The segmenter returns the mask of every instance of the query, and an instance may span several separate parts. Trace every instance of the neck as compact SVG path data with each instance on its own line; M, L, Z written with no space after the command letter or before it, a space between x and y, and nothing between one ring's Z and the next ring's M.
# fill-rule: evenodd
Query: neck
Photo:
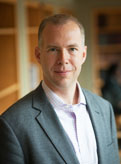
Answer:
M71 86L67 87L61 88L63 87L59 88L61 87L52 87L51 85L51 87L46 84L51 90L64 100L65 103L70 104L77 104L78 102L79 91L78 90L76 82L74 85L70 87Z
M65 88L62 92L62 89L60 93L60 91L56 91L55 93L64 100L65 103L70 104L77 104L78 102L78 90L76 86L74 89L65 90Z

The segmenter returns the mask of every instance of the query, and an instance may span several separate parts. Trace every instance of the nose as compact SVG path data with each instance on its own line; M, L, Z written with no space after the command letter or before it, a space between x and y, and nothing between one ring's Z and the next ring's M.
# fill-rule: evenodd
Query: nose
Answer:
M64 49L65 50L61 50L58 55L58 64L63 64L61 65L65 64L68 64L69 62L69 56L68 52Z

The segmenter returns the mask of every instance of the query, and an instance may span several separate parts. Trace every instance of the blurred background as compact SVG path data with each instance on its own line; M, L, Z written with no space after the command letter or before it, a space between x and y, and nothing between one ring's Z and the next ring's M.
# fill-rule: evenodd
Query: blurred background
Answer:
M34 50L37 44L37 39L38 27L42 19L47 16L51 15L55 13L65 13L70 14L77 17L83 25L85 29L86 37L86 44L88 48L87 59L84 65L81 73L79 79L81 86L90 90L110 101L113 106L116 119L117 126L117 130L119 145L119 151L121 148L121 0L53 0L0 0L0 114L8 108L13 103L36 87L42 79L42 72L40 67L37 63L34 56ZM121 157L120 150L119 152Z

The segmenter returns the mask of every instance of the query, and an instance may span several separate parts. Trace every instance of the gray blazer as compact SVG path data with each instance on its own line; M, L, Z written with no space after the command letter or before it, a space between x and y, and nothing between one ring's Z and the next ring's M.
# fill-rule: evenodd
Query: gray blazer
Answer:
M36 89L20 100L7 110L4 114L0 116L0 164L80 164L76 156L72 145L68 137L58 119L57 116L47 98L42 88L41 83L40 86ZM118 150L117 143L116 130L113 112L111 106L108 102L86 90L83 90L87 102L87 106L94 130L96 137L97 144L98 150L97 149L98 155L99 164L119 164Z

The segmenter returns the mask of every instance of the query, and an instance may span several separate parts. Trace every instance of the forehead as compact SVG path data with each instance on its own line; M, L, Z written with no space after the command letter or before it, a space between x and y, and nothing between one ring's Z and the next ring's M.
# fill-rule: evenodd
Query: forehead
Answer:
M73 37L73 41L75 39L81 39L81 34L79 26L74 22L70 21L68 22L67 22L63 24L56 25L51 23L47 24L43 31L42 36L42 40L48 42L50 41L48 40L58 40L60 41L64 39L65 40L72 39Z
M80 30L79 26L77 25L78 24L72 21L67 21L67 22L59 24L49 23L46 25L43 31L43 33L49 32L52 31L64 30L68 29L66 30L72 30L76 29Z

